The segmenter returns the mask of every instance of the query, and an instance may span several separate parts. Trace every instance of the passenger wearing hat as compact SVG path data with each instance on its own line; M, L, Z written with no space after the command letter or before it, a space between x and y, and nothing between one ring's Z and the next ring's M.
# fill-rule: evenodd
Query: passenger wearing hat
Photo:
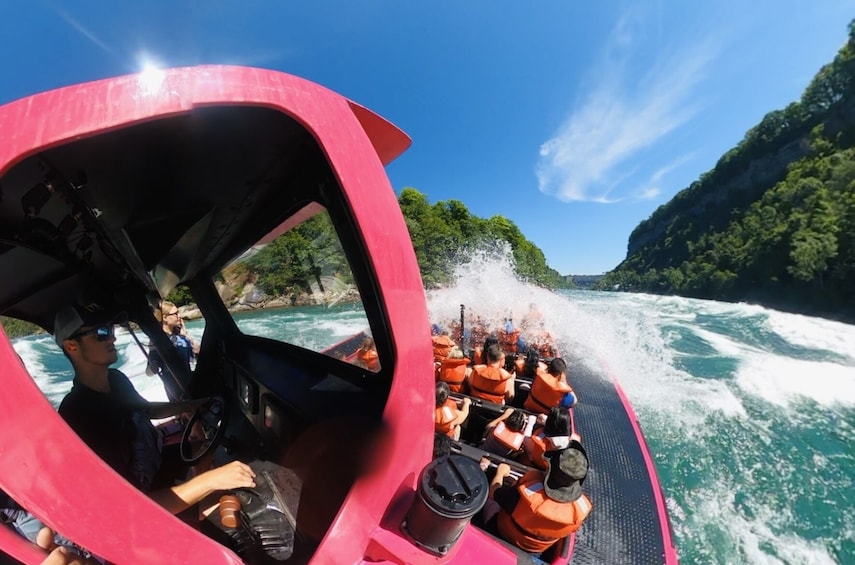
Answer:
M540 471L532 471L524 475L514 485L502 486L510 471L506 464L499 465L490 487L490 496L499 506L494 523L487 523L487 529L495 531L503 539L528 552L539 554L549 548L557 541L578 530L592 509L591 501L582 493L582 484L588 472L588 459L584 448L574 440L566 449L547 453L548 469L545 474Z
M59 413L84 442L110 466L132 484L173 513L179 513L215 491L255 486L254 473L250 467L238 461L210 470L176 486L157 488L157 475L162 462L160 437L150 420L150 405L134 388L126 375L110 366L117 361L118 355L115 347L114 322L116 318L103 310L93 311L78 305L71 305L60 310L55 316L54 331L55 340L71 363L75 373L72 389L60 404Z

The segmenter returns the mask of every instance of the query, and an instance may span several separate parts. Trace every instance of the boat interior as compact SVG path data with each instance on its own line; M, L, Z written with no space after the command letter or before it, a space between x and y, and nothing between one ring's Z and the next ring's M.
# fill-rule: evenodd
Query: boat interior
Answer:
M258 492L246 493L244 531L225 528L211 518L207 533L251 562L307 559L322 539L364 463L366 447L381 430L395 359L390 332L368 263L368 254L338 181L319 143L298 121L278 111L258 106L211 106L161 118L40 150L7 168L0 179L0 272L6 273L0 286L0 314L33 323L52 333L55 312L73 301L94 312L121 313L137 339L159 351L168 369L161 376L173 402L217 398L197 408L195 416L211 432L205 446L217 464L236 459L251 462L259 478ZM155 316L160 300L178 288L199 308L194 317L205 325L194 371L187 369ZM361 330L350 337L312 323L313 315L333 311ZM370 332L382 365L370 370L353 357L359 340ZM298 306L299 316L288 315L289 307L267 324L257 324L256 312L276 292L282 306ZM199 454L184 436L179 442L194 458Z

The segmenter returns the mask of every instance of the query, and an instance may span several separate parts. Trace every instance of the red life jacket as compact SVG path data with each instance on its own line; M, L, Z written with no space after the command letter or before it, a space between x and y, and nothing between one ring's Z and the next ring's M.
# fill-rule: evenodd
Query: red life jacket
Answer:
M441 335L432 337L433 351L435 361L441 361L447 357L451 349L455 344L448 335Z
M465 382L465 374L469 359L465 358L461 359L450 359L446 358L440 363L438 374L438 380L448 383L450 391L458 393L462 391L464 380Z
M448 399L443 406L435 409L435 431L453 437L456 426L451 423L457 418L458 412L457 404L453 399Z
M562 380L544 371L538 371L533 381L529 395L524 404L524 408L529 411L547 414L552 407L558 406L561 400L566 393L573 390L569 384Z
M513 376L502 368L485 365L477 365L473 367L470 379L471 396L483 399L499 404L504 404L505 392L507 387L506 383Z
M532 471L523 476L519 481L517 486L521 498L511 514L501 509L497 519L498 530L502 538L526 551L535 553L544 551L560 539L578 530L592 509L591 501L583 494L576 501L563 503L552 500L546 494L543 488L544 474L538 471Z

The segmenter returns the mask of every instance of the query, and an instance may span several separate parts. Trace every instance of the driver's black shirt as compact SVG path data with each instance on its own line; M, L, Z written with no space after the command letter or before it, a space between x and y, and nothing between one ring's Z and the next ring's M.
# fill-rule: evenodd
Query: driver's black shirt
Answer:
M110 369L108 375L110 393L97 392L74 378L72 389L63 400L59 408L59 414L87 445L118 473L142 491L148 491L161 464L160 437L150 420L147 412L148 402L135 389L127 377L117 369Z

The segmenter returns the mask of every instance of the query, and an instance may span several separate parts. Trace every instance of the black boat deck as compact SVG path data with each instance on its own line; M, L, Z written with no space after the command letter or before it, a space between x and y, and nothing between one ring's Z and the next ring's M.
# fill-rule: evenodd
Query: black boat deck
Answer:
M577 532L575 549L571 562L575 565L611 565L660 564L666 561L661 519L657 507L652 480L632 424L614 384L581 365L568 363L568 380L578 393L579 401L574 410L574 420L589 457L590 469L583 487L594 507L581 529Z

